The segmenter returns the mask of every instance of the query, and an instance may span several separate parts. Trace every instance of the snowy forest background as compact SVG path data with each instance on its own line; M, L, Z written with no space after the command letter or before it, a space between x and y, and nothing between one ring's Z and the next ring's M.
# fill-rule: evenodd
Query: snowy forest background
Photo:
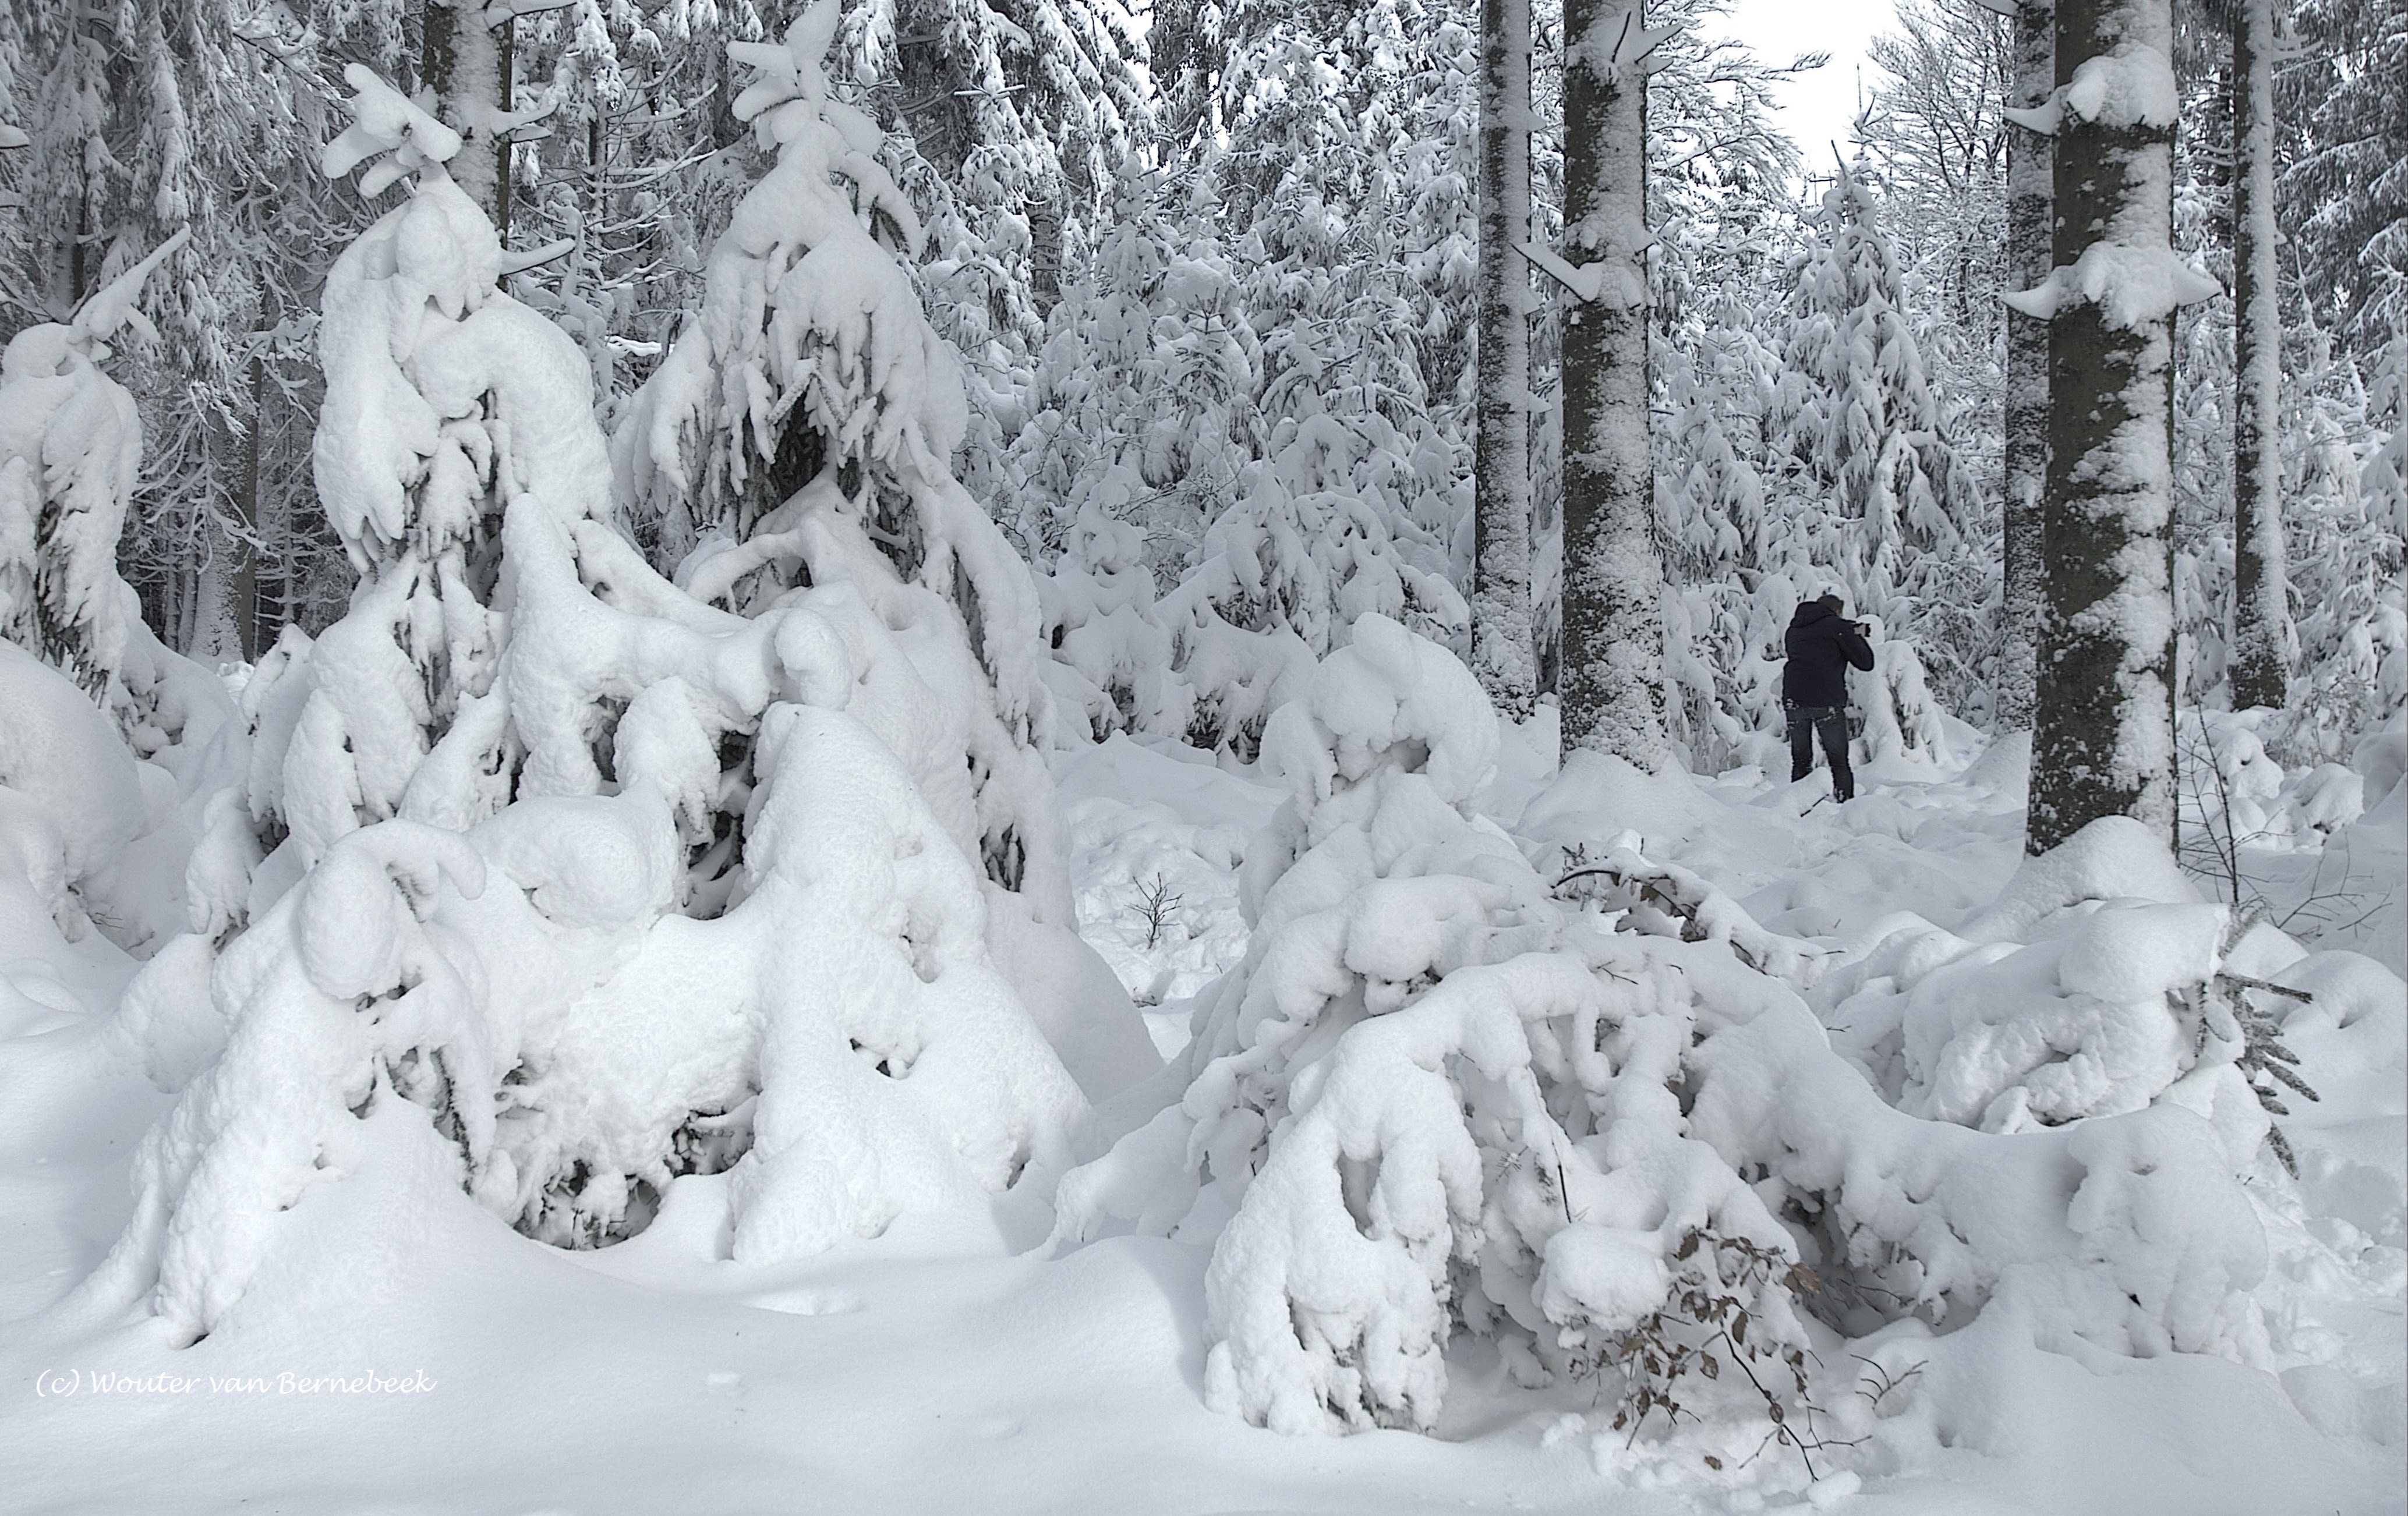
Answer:
M1360 504L1303 506L1304 538L1350 513L1364 546L1282 544L1259 572L1299 603L1232 621L1251 631L1278 623L1323 655L1358 608L1382 608L1469 652L1480 17L1383 6L1305 17L1244 7L1135 20L1114 8L848 13L829 66L881 126L880 157L926 232L903 261L963 376L968 413L955 469L1034 569L1055 579L1062 641L1120 546L1079 526L1089 514L1136 528L1154 591L1134 608L1171 627L1226 551L1231 506L1265 522L1317 492ZM1843 557L1855 605L1914 648L1944 708L1986 726L2000 700L2008 292L2031 281L2008 263L2014 26L1998 8L1912 6L1875 45L1856 140L1803 151L1770 124L1771 61L1699 31L1712 7L1662 7L1647 90L1650 380L1658 548L1687 633L1672 660L1674 740L1697 770L1722 767L1766 710L1749 615L1765 574L1819 586ZM313 636L343 612L354 577L308 475L323 386L316 346L319 293L332 257L389 204L317 171L356 62L408 91L432 77L418 6L19 6L0 44L0 114L27 140L6 158L4 329L58 319L182 230L144 297L161 334L120 359L145 436L118 556L162 642L206 661L257 658L287 623ZM2283 389L2277 449L2297 647L2283 684L2286 758L2337 759L2400 700L2376 673L2402 638L2387 583L2399 571L2400 216L2397 17L2380 4L2297 6L2273 76ZM522 10L460 107L509 117L509 173L475 162L459 175L508 232L513 291L580 341L609 432L701 296L708 251L762 161L732 106L742 79L725 46L783 30L752 4L578 4ZM2176 321L2173 552L2181 703L2229 707L2233 619L2233 307L2209 299ZM2209 6L2178 8L2174 245L2190 265L2231 286L2234 183L2229 21ZM1226 690L1194 675L1086 712L1094 727L1186 735L1195 697L1202 746L1247 741ZM1560 239L1560 18L1537 10L1536 232ZM1555 428L1535 427L1541 664L1560 579ZM1534 407L1550 417L1560 284L1536 277ZM628 525L666 569L679 546L636 510ZM1060 659L1102 688L1128 679L1074 652ZM1383 580L1339 607L1357 572Z
M2247 1493L2247 1509L2386 1509L2408 1484L2400 1302L2408 1286L2408 10L2384 0L1900 0L1848 141L1799 145L1775 125L1778 82L1821 60L1758 57L1708 0L1165 0L1137 14L1110 0L19 0L0 19L0 1194L27 1239L0 1306L24 1331L8 1373L335 1367L431 1340L494 1382L410 1413L420 1437L508 1420L509 1354L572 1364L605 1337L681 1363L731 1327L588 1299L555 1266L832 1335L785 1345L839 1386L878 1352L1010 1430L902 1444L1023 1492L993 1509L1070 1509L1083 1434L1017 1445L1032 1393L958 1341L1081 1269L1084 1332L1156 1346L1060 1381L1113 1399L1135 1489L1381 1509L1589 1500L1918 1500L1974 1481L2013 1509L2134 1509L2118 1480ZM1782 629L1827 590L1870 623L1877 666L1856 680L1864 799L1783 779ZM36 1509L146 1509L173 1456L79 1485L68 1453L139 1438L89 1387L75 1414L19 1426ZM2051 242L2052 153L2085 152L2128 196ZM1331 1466L1232 1440L1243 1429L1438 1432L1444 1454L1366 1437ZM742 1354L690 1376L709 1410L781 1371ZM358 1476L318 1454L293 1466L313 1509ZM669 1509L586 1470L576 1509ZM764 1465L734 1444L710 1476L735 1509ZM177 1436L285 1447L226 1411ZM875 1481L826 1509L939 1509ZM399 1449L358 1420L303 1423L322 1440ZM645 1390L624 1414L684 1426L684 1401ZM463 1490L555 1493L472 1465Z

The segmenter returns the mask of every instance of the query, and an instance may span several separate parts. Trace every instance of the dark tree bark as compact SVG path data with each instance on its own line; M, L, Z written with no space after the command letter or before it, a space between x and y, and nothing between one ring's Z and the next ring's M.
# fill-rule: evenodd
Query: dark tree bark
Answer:
M449 165L450 177L507 233L508 206L503 198L508 144L497 140L496 118L505 106L507 48L503 36L483 25L483 0L427 0L423 19L419 69L423 83L436 94L438 117L463 135L463 147Z
M1531 487L1529 469L1528 273L1520 247L1530 236L1530 31L1527 0L1483 0L1482 122L1479 141L1480 246L1475 505L1476 559L1473 601L1473 668L1498 711L1517 720L1529 716L1536 697L1536 651L1532 630Z
M2048 456L2048 322L2011 307L2006 315L2007 365L2004 408L2003 594L1998 722L2000 731L2028 731L2032 726L2036 695L2036 648L2045 598L2043 497ZM2053 141L2047 134L2018 125L2010 128L2008 186L2010 279L2018 290L2030 291L2046 281L2052 264ZM2042 108L2054 88L2054 17L2052 0L2024 0L2014 19L2014 107L2026 111Z
M2195 293L2171 250L2171 170L2175 111L2170 0L2058 0L2055 41L2060 107L2054 170L2054 273L2050 286L2024 306L2050 316L2051 419L2044 512L2047 594L2042 635L2027 849L2044 852L2101 816L2132 816L2171 843L2174 815L2172 706L2170 686L2172 619L2167 536L2171 511L2171 322L2175 302ZM2086 68L2109 89L2067 91Z
M2240 0L2233 9L2235 398L2234 422L2234 653L2231 669L2231 702L2235 708L2285 706L2298 648L2289 612L2277 437L2281 379L2274 207L2273 0Z
M1662 665L1662 574L1656 532L1648 383L1649 298L1645 263L1645 57L1654 41L1644 26L1643 0L1570 0L1565 8L1565 226L1577 298L1565 304L1563 338L1564 648L1560 682L1564 744L1610 752L1653 771L1669 757Z

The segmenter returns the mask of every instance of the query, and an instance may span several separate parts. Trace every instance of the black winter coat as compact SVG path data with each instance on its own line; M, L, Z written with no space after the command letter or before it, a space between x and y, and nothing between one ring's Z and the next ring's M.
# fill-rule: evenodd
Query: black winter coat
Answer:
M1786 662L1783 678L1783 697L1785 704L1814 708L1842 708L1847 702L1845 668L1850 665L1868 672L1875 666L1872 651L1854 625L1816 599L1799 604L1785 635Z

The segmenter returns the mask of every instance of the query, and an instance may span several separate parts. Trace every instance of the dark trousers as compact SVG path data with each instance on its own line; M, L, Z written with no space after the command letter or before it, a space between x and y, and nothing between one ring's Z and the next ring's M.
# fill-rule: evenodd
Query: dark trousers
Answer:
M1855 784L1849 758L1849 741L1844 708L1790 706L1784 706L1788 721L1788 736L1793 763L1792 782L1806 778L1813 770L1813 740L1817 735L1832 773L1835 798L1843 803L1853 798Z

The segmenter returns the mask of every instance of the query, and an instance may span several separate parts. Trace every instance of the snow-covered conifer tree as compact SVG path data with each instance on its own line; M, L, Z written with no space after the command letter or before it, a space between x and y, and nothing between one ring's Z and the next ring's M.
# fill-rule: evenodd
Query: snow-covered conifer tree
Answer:
M1649 255L1657 526L1666 579L1664 646L1668 737L1684 766L1702 773L1765 759L1778 730L1778 624L1799 592L1770 547L1765 427L1781 366L1776 308L1762 302L1764 285L1776 273L1791 212L1786 204L1798 150L1768 120L1770 85L1782 74L1734 40L1711 35L1717 6L1682 3L1655 10L1682 30L1659 41L1649 57L1649 198L1658 235Z
M611 522L610 469L576 343L494 286L503 257L494 227L442 171L460 138L355 64L358 122L327 154L373 192L414 172L412 193L349 250L328 281L321 487L364 568L351 613L313 646L293 633L257 677L251 797L293 833L268 865L215 872L245 897L196 900L199 932L163 950L125 1001L120 1023L161 1083L185 1092L136 1159L137 1213L91 1290L146 1298L183 1343L217 1328L251 1290L278 1288L280 1253L320 1224L304 1189L371 1170L426 1206L457 1190L540 1239L591 1245L642 1228L675 1176L728 1169L734 1255L792 1257L928 1208L973 1207L1058 1157L1081 1092L997 963L991 936L1040 964L1050 949L1001 914L979 863L958 708L978 691L915 645L962 633L865 575L829 578L750 619L702 604L654 574ZM1131 1072L1082 1006L1048 1003L1049 1025L1098 1091ZM748 765L731 783L721 752L742 745ZM203 846L239 849L222 826Z
M2286 765L2339 761L2408 701L2408 589L2401 584L2402 564L2408 564L2408 335L2398 337L2374 360L2371 384L2358 385L2356 364L2332 361L2324 332L2311 333L2312 360L2281 427L2286 457L2284 489L2300 603L2300 671L2279 748Z
M1384 477L1376 500L1396 539L1429 542L1459 582L1470 579L1470 420L1462 383L1476 305L1477 229L1472 180L1478 57L1471 29L1443 6L1383 0L1331 27L1319 17L1286 15L1232 59L1231 146L1213 164L1230 237L1245 250L1246 307L1262 339L1264 359L1258 404L1267 456L1278 454L1307 418L1328 415L1359 433Z
M142 456L142 425L133 395L99 366L111 354L107 340L126 325L154 340L158 333L136 304L149 274L183 244L179 236L80 303L70 322L35 324L18 333L0 354L0 633L61 669L104 705L121 704L124 692L117 682L131 644L143 636L139 602L117 571L118 549Z
M1134 153L1120 164L1111 219L1050 318L1026 426L1012 444L1011 466L1025 493L1019 527L1032 555L1050 554L1092 504L1130 520L1147 534L1147 561L1170 583L1193 565L1204 530L1235 499L1260 446L1254 411L1261 376L1261 350L1227 254L1204 218L1177 205L1178 189Z
M878 0L848 8L840 22L832 73L840 85L865 89L881 123L956 188L985 179L995 193L974 194L973 234L990 241L1007 222L1017 222L1029 239L1030 294L1042 309L1054 301L1109 198L1115 164L1152 136L1151 106L1140 71L1146 47L1133 13L1115 0L1037 0L1007 10L956 0Z
M1269 715L1302 690L1299 681L1317 660L1351 641L1353 623L1369 613L1398 620L1442 644L1463 650L1468 642L1469 612L1433 543L1401 536L1389 524L1399 518L1393 480L1394 450L1380 447L1381 434L1340 417L1320 414L1284 424L1285 446L1253 470L1251 488L1209 528L1194 570L1161 602L1161 614L1179 642L1179 669L1196 695L1187 737L1197 746L1251 758Z
M1324 13L1250 5L1231 16L1214 107L1228 137L1203 164L1264 353L1258 405L1268 455L1288 445L1283 427L1323 413L1344 418L1387 463L1380 508L1389 512L1391 536L1433 542L1460 586L1471 580L1469 337L1476 324L1477 223L1475 179L1478 50L1468 7L1426 0L1384 0L1356 11Z
M1988 693L1983 508L1961 460L1908 318L1898 267L1869 184L1845 172L1824 196L1822 235L1799 268L1772 424L1772 445L1805 470L1788 484L1805 498L1781 514L1795 518L1832 511L1840 527L1835 554L1815 565L1840 580L1853 608L1884 618L1889 631L1915 644L1921 662L1939 673L1943 697L1959 711L1972 712Z
M1056 925L1068 922L1067 875L1042 755L1053 715L1039 673L1038 597L1025 567L949 468L967 419L960 376L898 258L920 243L918 218L878 157L882 135L866 114L832 95L821 63L839 20L832 0L808 9L780 44L734 44L736 54L760 75L736 103L776 164L743 198L711 253L703 307L631 404L613 444L624 490L640 511L660 518L663 547L695 594L744 611L767 608L790 587L849 581L902 623L924 626L924 657L962 665L982 693L952 713L971 762L936 761L925 778L944 794L968 783L961 803L991 877Z
M1670 420L1661 436L1667 459L1657 479L1668 582L1666 645L1667 714L1673 738L1692 772L1708 773L1767 756L1759 749L1779 728L1778 664L1766 656L1780 646L1779 601L1796 598L1796 586L1780 573L1808 567L1768 557L1768 493L1756 462L1761 456L1759 422L1779 358L1749 327L1753 316L1736 292L1726 289L1692 353L1665 357Z
M2372 361L2408 322L2408 95L2395 82L2408 67L2408 32L2390 0L2297 0L2291 8L2300 46L2279 71L2280 117L2300 137L2282 168L2278 191L2284 204L2280 222L2321 324L2346 354Z

